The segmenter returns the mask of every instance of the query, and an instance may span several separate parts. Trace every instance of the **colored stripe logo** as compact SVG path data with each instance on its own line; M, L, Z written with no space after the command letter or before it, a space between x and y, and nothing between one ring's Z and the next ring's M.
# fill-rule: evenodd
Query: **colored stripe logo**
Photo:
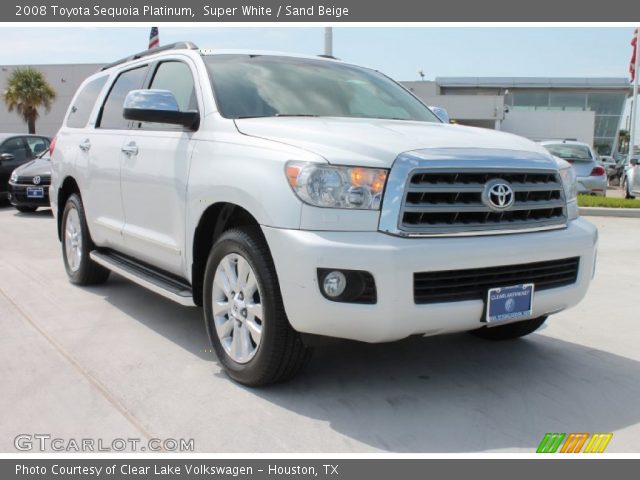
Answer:
M538 447L535 453L603 453L607 447L613 435L612 433L594 433L592 434L583 432L581 433L546 433L543 438Z

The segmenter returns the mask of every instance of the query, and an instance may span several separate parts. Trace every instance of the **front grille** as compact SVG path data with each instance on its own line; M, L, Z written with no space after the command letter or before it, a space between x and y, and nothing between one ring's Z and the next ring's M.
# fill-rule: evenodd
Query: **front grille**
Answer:
M533 283L535 291L546 290L574 284L577 279L579 264L579 257L565 259L524 264L472 269L414 273L414 300L416 304L423 304L442 303L485 299L489 289L529 283Z
M16 183L22 185L27 185L31 186L34 185L33 180L34 176L18 176L17 181ZM51 176L40 176L41 180L39 184L36 186L46 186L50 185L51 180Z
M547 170L525 171L521 170L493 171L474 170L464 171L430 170L425 169L412 171L405 192L404 201L400 213L400 229L411 234L439 234L499 230L531 229L555 225L562 225L566 224L565 202L562 183L557 171ZM514 192L514 204L504 211L495 211L483 203L482 194L486 183L494 179L501 179L511 184Z

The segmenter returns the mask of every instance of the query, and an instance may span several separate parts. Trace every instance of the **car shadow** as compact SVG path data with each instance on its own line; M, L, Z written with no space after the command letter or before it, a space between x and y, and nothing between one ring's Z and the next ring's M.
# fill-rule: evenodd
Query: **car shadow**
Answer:
M40 218L49 219L53 218L53 214L51 209L42 207L34 212L19 212L17 209L14 214L14 215L18 217L25 217L37 219Z
M505 449L533 452L545 432L611 432L640 423L640 362L604 351L552 337L543 330L526 338L507 342L489 342L465 333L426 338L414 337L392 343L375 345L346 341L318 349L304 371L293 381L258 389L236 386L251 395L301 416L327 423L334 430L347 438L386 452L475 452ZM200 309L181 307L115 275L110 280L106 301L202 360L215 361L215 356L210 351ZM332 451L343 451L337 443Z

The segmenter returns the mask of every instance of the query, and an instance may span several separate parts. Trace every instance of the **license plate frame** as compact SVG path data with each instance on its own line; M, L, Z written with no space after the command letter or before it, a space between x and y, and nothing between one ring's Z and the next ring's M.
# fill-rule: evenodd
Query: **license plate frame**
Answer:
M527 319L532 317L535 287L534 283L528 283L502 287L497 287L489 289L487 293L485 322L489 325L494 325L514 321Z
M34 199L43 199L44 197L44 187L29 187L31 186L27 187L26 192L27 198Z

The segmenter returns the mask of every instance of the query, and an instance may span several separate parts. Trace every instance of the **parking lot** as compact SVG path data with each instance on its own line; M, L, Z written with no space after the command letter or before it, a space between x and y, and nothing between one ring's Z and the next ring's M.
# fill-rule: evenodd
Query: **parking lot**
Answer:
M0 451L13 452L16 434L47 433L60 438L193 438L197 452L533 452L546 432L614 432L608 452L640 452L640 219L591 218L600 228L598 271L587 298L575 309L554 316L540 332L518 342L490 343L466 334L428 338L413 338L392 344L370 345L346 342L319 349L303 374L291 383L255 390L241 387L226 379L209 348L200 310L181 307L114 275L105 286L78 288L66 281L53 219L48 210L23 215L7 205L0 208L0 412Z

